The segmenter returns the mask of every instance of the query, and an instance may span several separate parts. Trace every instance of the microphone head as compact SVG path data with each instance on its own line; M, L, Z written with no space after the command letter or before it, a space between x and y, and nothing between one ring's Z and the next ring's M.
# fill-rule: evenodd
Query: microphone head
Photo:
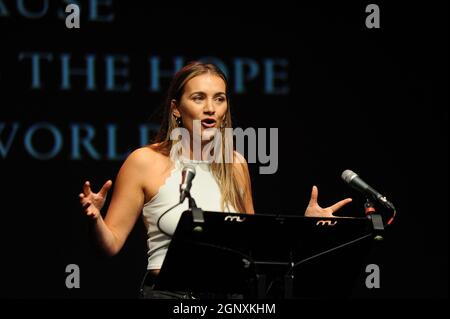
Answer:
M349 184L354 178L358 176L358 175L351 170L348 169L342 172L344 173L341 174L341 178L347 183Z
M182 171L183 175L189 172L191 172L195 177L196 171L196 170L194 166L190 164L184 164L183 167Z
M190 196L190 189L192 185L192 181L195 177L196 171L195 167L189 164L185 164L182 170L182 181L180 185L180 203L182 203L186 197L186 196Z
M196 170L194 166L190 164L186 164L183 166L182 173L182 181L180 185L180 191L186 191L184 190L190 191L191 185L194 178L196 174Z

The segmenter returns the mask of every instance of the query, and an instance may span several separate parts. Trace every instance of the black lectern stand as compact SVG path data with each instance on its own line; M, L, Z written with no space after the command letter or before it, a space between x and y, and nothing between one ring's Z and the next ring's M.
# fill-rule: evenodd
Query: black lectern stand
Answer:
M240 294L245 297L256 298L279 298L344 297L349 294L355 279L365 269L364 258L374 239L383 229L379 214L361 218L347 218L343 217L325 218L279 215L252 215L217 212L205 212L196 208L183 213L176 229L156 283L156 289L199 292Z

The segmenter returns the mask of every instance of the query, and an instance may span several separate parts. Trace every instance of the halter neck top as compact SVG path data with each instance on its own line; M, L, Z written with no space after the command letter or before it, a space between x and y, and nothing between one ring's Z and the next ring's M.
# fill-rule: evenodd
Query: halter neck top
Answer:
M164 260L171 238L158 229L157 223L160 216L168 209L176 204L179 200L180 193L179 189L182 178L182 170L184 165L188 164L195 167L196 173L192 182L192 186L190 191L191 195L195 200L198 207L206 211L222 211L221 204L222 196L219 186L211 172L211 164L207 161L192 160L182 157L174 161L174 167L162 186L153 198L143 205L143 218L148 237L147 243L148 249L148 264L147 269L160 269ZM182 213L189 208L187 198L183 203L171 210L162 217L159 225L164 232L168 234L173 235ZM236 212L235 208L225 206L225 212Z

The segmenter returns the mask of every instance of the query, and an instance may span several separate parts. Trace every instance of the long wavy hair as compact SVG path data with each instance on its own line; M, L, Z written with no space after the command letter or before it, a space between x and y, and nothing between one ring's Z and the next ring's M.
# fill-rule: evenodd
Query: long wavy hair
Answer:
M170 84L166 100L164 105L163 116L160 128L158 134L152 142L155 150L166 156L170 156L172 148L180 141L171 139L171 134L173 130L179 127L176 119L173 114L172 103L174 99L179 106L186 83L193 78L197 76L209 73L220 77L224 82L226 87L227 105L227 110L224 119L220 128L221 136L219 157L221 157L221 161L213 161L211 164L211 171L219 186L222 197L221 208L223 210L230 205L235 208L238 212L245 212L244 197L242 186L238 182L236 177L239 173L233 163L239 162L234 154L233 147L233 136L225 133L225 128L232 128L229 95L229 87L227 79L225 75L218 67L213 64L195 61L189 63L176 73ZM230 158L228 152L232 151L231 158L234 160L230 163L225 158Z

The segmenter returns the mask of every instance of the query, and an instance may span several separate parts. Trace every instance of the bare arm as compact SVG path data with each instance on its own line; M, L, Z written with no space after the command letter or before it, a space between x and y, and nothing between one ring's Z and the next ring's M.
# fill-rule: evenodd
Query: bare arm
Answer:
M98 193L92 192L90 182L86 181L83 186L83 192L79 194L80 202L87 217L91 219L97 239L100 245L107 254L110 255L112 254L108 248L113 245L114 238L109 230L106 226L101 215L100 211L104 205L108 192L112 185L112 181L108 180L103 186Z
M141 211L144 203L144 198L143 173L151 164L152 158L150 149L139 149L132 153L123 164L117 176L112 199L104 219L99 212L103 205L107 190L104 193L103 203L94 201L102 192L103 188L100 192L95 194L91 192L90 188L84 187L83 194L80 194L80 200L87 216L92 218L94 225L94 230L98 242L107 255L112 256L116 254L121 250Z

